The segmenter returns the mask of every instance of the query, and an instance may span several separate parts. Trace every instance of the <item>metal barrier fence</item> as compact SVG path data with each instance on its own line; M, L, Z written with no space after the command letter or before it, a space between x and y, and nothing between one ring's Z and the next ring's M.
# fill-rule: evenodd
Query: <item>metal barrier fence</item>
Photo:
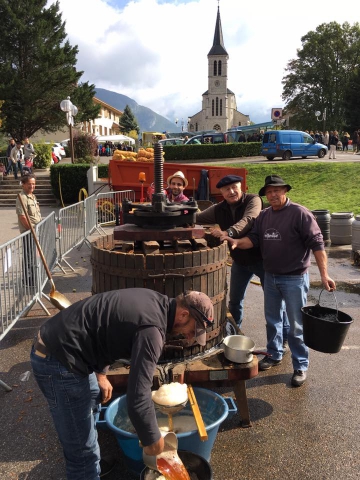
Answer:
M57 220L54 212L53 212L38 224L36 226L35 231L48 267L51 272L57 263L58 265L58 258L56 245L57 241L57 237L56 224ZM37 262L39 265L38 273L39 279L40 293L41 293L48 279L48 276L37 252Z
M59 242L58 244L59 262L65 262L71 270L74 270L64 257L75 247L83 242L85 235L84 236L85 212L84 203L83 201L76 204L63 208L59 210L58 225L58 238Z
M8 157L4 156L2 157L0 157L0 164L1 162L4 166L5 168L5 172L6 170L9 162Z
M114 225L116 220L116 209L117 205L121 210L121 206L124 199L127 199L132 202L135 202L135 190L124 190L126 191L105 192L96 194L97 202L97 208L98 216L97 214L98 221L97 226L105 226Z

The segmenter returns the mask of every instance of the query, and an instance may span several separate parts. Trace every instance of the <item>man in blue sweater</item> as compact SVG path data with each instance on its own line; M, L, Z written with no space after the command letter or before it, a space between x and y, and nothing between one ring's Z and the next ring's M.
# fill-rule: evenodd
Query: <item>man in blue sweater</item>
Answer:
M309 356L308 347L304 344L301 308L306 305L309 282L310 255L312 250L319 269L323 285L326 290L331 291L336 288L335 283L327 274L327 258L323 239L320 228L311 212L301 205L294 203L287 197L287 193L292 187L278 175L266 176L265 184L259 191L260 197L265 195L270 206L261 212L255 220L253 228L247 236L236 240L228 238L232 248L249 249L255 247L260 247L265 273L264 295L265 299L265 314L267 326L267 350L271 357L265 358L259 362L259 370L267 370L280 364L282 360L282 302L285 301L287 314L290 322L290 330L288 340L291 352L294 371L291 381L292 386L298 387L304 384L309 363Z

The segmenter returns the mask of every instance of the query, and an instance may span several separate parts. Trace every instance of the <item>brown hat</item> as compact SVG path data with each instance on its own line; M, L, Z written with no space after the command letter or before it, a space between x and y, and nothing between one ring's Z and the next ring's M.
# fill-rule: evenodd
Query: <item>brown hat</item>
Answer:
M214 320L214 308L212 303L209 297L205 294L201 292L195 291L191 291L184 294L184 298L186 302L190 309L190 313L192 317L196 319L196 328L195 335L197 343L202 346L206 345L206 327L211 326Z
M286 184L282 178L280 176L276 175L270 175L265 178L265 183L263 187L261 188L259 192L259 196L264 196L266 191L266 187L269 186L285 186L287 187L287 191L291 190L292 187L288 184Z
M172 175L169 176L167 180L167 184L170 185L172 179L175 178L180 178L184 183L184 187L185 189L188 185L188 182L183 173L184 172L178 171Z

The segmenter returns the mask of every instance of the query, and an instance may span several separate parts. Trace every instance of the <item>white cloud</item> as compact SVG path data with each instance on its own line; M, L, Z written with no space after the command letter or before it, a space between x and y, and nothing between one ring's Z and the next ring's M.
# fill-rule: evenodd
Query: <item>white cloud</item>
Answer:
M185 118L201 110L202 95L207 89L207 55L212 45L217 12L217 0L168 1L164 0L58 0L62 13L70 43L79 47L78 68L84 71L83 80L128 96L171 120ZM282 80L287 62L296 56L296 50L301 47L301 37L322 23L333 21L354 23L353 12L358 10L357 2L351 0L346 3L346 8L331 8L328 1L320 0L315 4L309 0L304 0L300 3L287 0L247 2L240 0L220 0L220 11L225 48L229 54L228 87L236 94L238 110L249 115L254 122L270 120L271 107L281 107Z

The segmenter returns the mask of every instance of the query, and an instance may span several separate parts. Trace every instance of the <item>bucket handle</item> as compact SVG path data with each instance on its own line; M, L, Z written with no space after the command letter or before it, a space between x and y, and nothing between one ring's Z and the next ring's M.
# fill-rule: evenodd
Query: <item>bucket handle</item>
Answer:
M338 318L338 304L336 296L334 290L328 293L332 293L334 296L336 307L336 317L337 321L339 321ZM320 306L320 299L322 292L326 289L322 289L319 295L319 299L317 305Z

